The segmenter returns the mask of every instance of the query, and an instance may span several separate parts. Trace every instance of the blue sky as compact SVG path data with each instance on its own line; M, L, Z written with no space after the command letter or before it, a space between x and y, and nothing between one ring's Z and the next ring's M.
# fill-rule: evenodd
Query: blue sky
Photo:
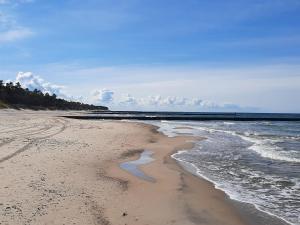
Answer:
M84 1L74 0L0 0L0 79L18 81L30 88L37 87L46 92L56 93L65 98L76 99L91 103L107 105L114 109L169 110L198 111L256 111L279 112L300 112L300 106L297 102L300 97L300 0L242 0L212 1L188 0L184 1L170 0L88 0Z

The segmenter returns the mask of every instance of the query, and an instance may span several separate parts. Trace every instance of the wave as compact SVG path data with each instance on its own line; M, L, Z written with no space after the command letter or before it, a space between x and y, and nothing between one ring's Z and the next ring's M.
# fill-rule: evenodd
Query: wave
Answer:
M245 135L247 136L241 135L237 135L240 137L244 140L249 141L247 142L254 143L248 149L252 150L259 154L260 156L274 160L279 160L289 162L300 163L300 158L293 157L293 155L288 151L283 151L283 149L274 144L282 141L282 139L260 139L252 137L254 136L253 134L251 138L250 135Z
M214 133L218 132L225 133L232 135L237 136L237 133L235 131L223 130L216 129L212 128L204 127L197 127L194 129L196 129L208 132L209 133Z
M158 126L160 131L170 137L181 135L185 127L191 128L191 135L208 137L204 142L199 143L192 152L184 150L177 152L171 156L181 163L188 171L213 183L216 188L225 192L230 198L238 201L252 204L259 210L273 216L285 221L290 224L297 224L297 211L293 202L297 202L299 198L297 192L299 185L299 179L294 180L292 187L288 186L291 182L293 177L286 177L279 175L276 178L276 173L271 172L267 175L260 167L264 167L265 158L273 161L277 165L289 165L283 163L300 163L300 157L297 148L300 135L296 132L287 132L286 129L282 132L282 125L274 123L255 122L249 123L236 122L232 124L225 122L203 122L185 121L183 122L173 121L150 122ZM205 158L215 154L211 150L220 148L224 150L224 141L234 143L232 151L229 147L224 161L219 165L213 158ZM251 160L258 160L258 167L253 169L243 162L242 155L230 153L239 151L234 147L243 148L242 154L254 156ZM204 156L203 161L195 162L197 153ZM241 167L232 167L231 163L232 161L236 161ZM227 166L231 166L224 174L219 170ZM198 148L207 147L203 151ZM282 208L283 203L286 205ZM204 153L207 149L208 153ZM230 157L233 157L231 161Z
M266 135L262 136L259 132L251 132L247 131L243 132L238 132L230 130L225 130L202 126L194 126L191 124L189 124L190 127L197 130L208 132L209 134L216 133L223 133L228 134L233 136L237 136L248 142L253 143L248 149L252 150L258 154L262 157L267 158L273 160L277 160L295 163L300 163L300 158L294 157L291 151L284 151L279 147L274 144L285 141L284 139L277 137L279 136L269 135L267 139ZM161 121L165 124L171 125L169 127L165 127L164 131L170 136L175 136L180 135L179 130L174 131L174 126L178 125L178 123L169 123L169 121ZM298 137L290 138L294 140L298 140ZM193 132L189 133L193 136ZM198 134L194 134L196 136ZM228 122L223 122L226 123Z
M186 153L189 150L181 150L171 155L171 157L181 163L183 167L191 173L200 177L208 181L213 184L214 188L215 188L224 192L230 199L244 203L252 204L256 209L269 215L277 218L284 221L288 224L295 225L297 225L275 214L263 209L260 205L255 202L254 198L248 199L247 200L241 197L235 190L235 188L229 189L231 188L226 188L226 185L211 179L207 176L202 173L202 172L194 163L188 162L176 156L179 155Z
M243 132L243 133L227 130L216 129L204 127L197 127L197 129L206 131L210 133L220 132L228 134L235 136L237 136L248 142L253 143L248 149L252 150L259 154L261 157L268 158L273 160L277 160L296 163L300 163L300 158L294 157L293 156L292 151L283 151L283 149L275 145L276 143L286 141L282 138L277 137L279 136L269 135L270 137L274 137L273 139L267 138L256 132L250 133L252 132ZM289 139L295 140L299 140L299 137L289 137Z
M275 147L263 146L255 144L252 146L248 148L258 153L259 154L263 157L268 158L274 160L279 160L289 162L293 162L300 163L300 159L292 157L287 156L287 153L282 151L274 150L276 149Z

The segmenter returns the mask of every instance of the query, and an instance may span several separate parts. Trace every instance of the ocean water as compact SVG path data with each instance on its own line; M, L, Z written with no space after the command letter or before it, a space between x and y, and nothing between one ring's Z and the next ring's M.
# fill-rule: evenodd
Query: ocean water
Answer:
M186 135L205 137L207 139L195 143L195 147L191 150L183 150L173 155L175 159L191 166L198 175L214 183L217 188L226 192L232 199L253 204L257 209L282 219L291 224L300 225L300 122L265 122L261 121L243 122L206 121L202 122L177 121L152 121L148 122L161 128L158 129L169 136Z

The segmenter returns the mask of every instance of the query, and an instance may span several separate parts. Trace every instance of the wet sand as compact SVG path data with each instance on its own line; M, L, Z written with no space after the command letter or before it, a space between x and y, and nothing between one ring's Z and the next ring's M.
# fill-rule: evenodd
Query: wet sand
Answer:
M242 225L247 224L236 209L227 201L224 193L214 188L211 183L194 176L182 169L170 155L172 153L180 149L187 149L192 147L191 138L187 137L182 137L169 138L153 130L149 135L149 142L144 144L144 149L151 149L154 153L152 157L156 160L153 162L140 167L149 176L155 178L156 182L154 183L143 181L116 166L111 166L108 170L108 174L113 177L128 181L128 188L125 194L115 197L109 204L107 214L112 219L112 224L117 224L122 221L120 224L185 224L208 224L215 225L238 224ZM119 209L114 207L117 205L122 207L126 216L120 216ZM127 161L128 159L119 159ZM143 125L147 128L150 126Z
M147 225L177 224L182 225L197 224L230 225L246 225L245 218L227 198L223 192L215 189L211 183L194 176L182 169L169 155L173 152L180 149L192 147L191 139L187 137L181 137L169 138L157 132L155 127L136 123L66 119L59 116L68 114L73 115L79 114L72 112L44 112L1 110L0 115L0 224L62 224ZM153 152L154 161L139 167L148 176L155 178L155 182L150 182L139 178L120 168L120 163L137 159L145 148Z

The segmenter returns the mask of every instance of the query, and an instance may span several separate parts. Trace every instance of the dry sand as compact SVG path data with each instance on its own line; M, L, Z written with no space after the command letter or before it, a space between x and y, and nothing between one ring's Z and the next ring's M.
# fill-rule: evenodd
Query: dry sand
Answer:
M87 225L91 224L116 225L161 225L174 224L183 225L196 224L229 225L245 224L235 209L225 200L225 196L222 192L215 189L210 183L200 179L182 170L169 155L175 150L191 147L188 137L169 138L157 132L154 127L137 123L65 119L58 116L66 112L42 112L1 110L0 116L0 224L67 224L76 224ZM148 175L156 179L156 183L142 180L120 169L118 163L138 158L142 149L148 149L154 152L153 157L156 161L142 166L142 170Z

